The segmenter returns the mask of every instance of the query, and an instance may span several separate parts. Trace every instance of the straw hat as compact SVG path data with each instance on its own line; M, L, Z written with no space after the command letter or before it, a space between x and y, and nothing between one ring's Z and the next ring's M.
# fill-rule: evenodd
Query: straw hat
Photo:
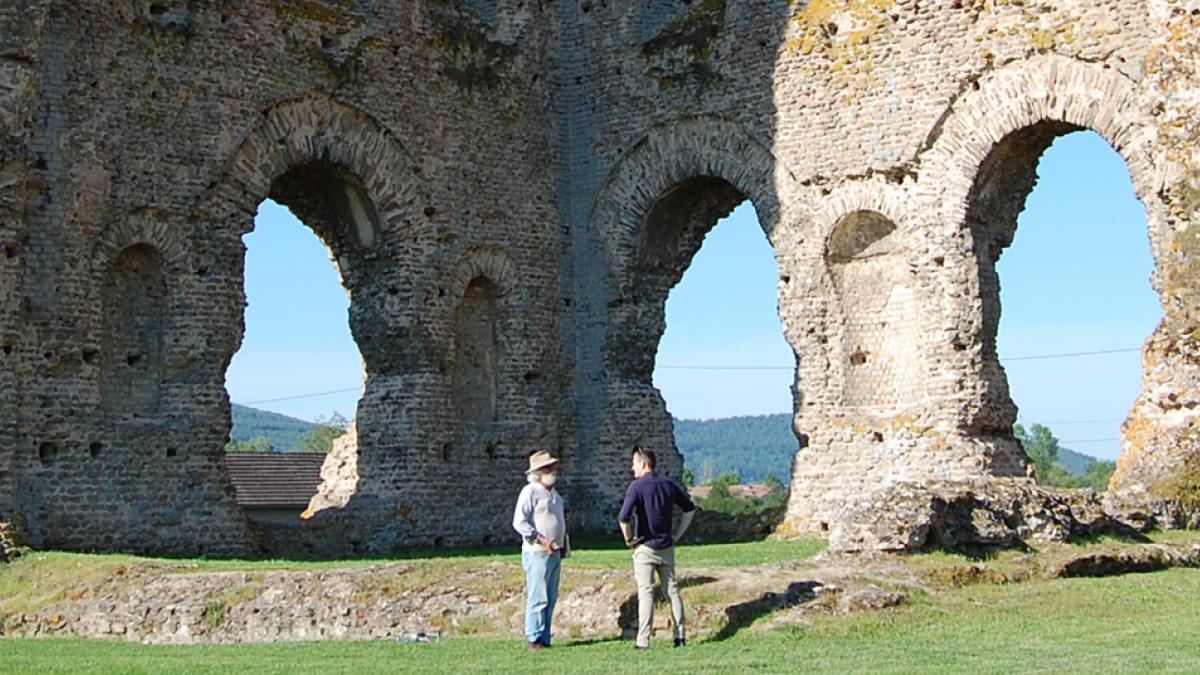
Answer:
M549 452L545 451L539 451L532 454L529 458L530 465L526 473L531 473L547 467L553 466L557 464L559 460L551 456Z

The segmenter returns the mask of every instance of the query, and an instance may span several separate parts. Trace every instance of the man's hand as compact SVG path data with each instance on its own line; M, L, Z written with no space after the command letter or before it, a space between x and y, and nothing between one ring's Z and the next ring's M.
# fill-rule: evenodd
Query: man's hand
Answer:
M553 541L541 535L538 535L538 543L549 553L553 554L556 549Z

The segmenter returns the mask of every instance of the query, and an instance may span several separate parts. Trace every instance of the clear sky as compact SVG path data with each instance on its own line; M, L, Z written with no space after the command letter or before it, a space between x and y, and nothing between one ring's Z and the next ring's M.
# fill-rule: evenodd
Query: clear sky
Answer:
M999 261L1003 312L997 344L1023 424L1044 423L1071 449L1111 460L1119 453L1119 426L1139 391L1141 368L1137 350L1098 356L1025 360L1021 357L1139 348L1163 314L1148 281L1152 269L1144 211L1135 198L1122 158L1094 133L1082 132L1060 138L1041 159L1038 183L1020 219L1015 241ZM793 354L783 338L776 308L776 267L770 247L748 202L716 226L667 303L667 330L659 348L655 381L674 416L692 419L790 412ZM227 374L227 386L233 401L306 419L337 413L352 418L361 389L361 360L346 323L348 300L326 247L285 209L269 201L261 205L254 232L246 236L247 335ZM663 366L760 366L763 370L700 370L667 368ZM341 393L280 401L274 399L349 389Z

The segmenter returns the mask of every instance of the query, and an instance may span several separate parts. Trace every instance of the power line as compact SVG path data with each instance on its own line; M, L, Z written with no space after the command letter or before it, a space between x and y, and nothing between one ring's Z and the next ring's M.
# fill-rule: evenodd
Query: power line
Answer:
M657 365L656 368L667 369L694 370L793 370L794 366L712 366L690 365Z
M1124 418L1112 418L1114 419L1094 420L1070 421L1036 422L1032 422L1028 424L1036 424L1040 426L1061 425L1084 424L1092 424L1118 422L1124 421Z
M693 365L668 365L658 364L656 369L691 370L741 371L774 370L793 370L795 366L721 366ZM1000 360L1007 361L1064 358L1140 351L1140 347L1121 349L1041 355L1005 358ZM244 403L240 405L253 405L294 400L324 396L361 390L360 386L351 388L253 401ZM1076 421L1045 423L1048 424L1077 424L1113 421L1118 420L1097 420L1095 421Z
M1102 355L1140 351L1141 347L1106 350L1026 356L1017 357L1001 358L1002 361L1015 361L1049 359ZM794 366L718 366L696 365L660 365L655 368L663 369L696 370L792 370ZM1077 422L1060 422L1060 424Z
M1042 355L1002 358L999 360L1006 361L1014 361L1048 359L1099 355L1140 351L1140 348L1131 348L1107 350L1083 352Z
M299 395L269 399L242 403L239 405L252 405L285 401L324 396L355 391L362 391L360 386L351 388L322 392Z

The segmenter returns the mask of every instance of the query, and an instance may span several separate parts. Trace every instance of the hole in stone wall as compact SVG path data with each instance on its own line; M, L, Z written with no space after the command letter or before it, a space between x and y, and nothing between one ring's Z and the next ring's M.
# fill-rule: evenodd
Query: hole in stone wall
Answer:
M318 421L340 423L353 417L362 389L364 364L348 322L350 299L329 246L287 208L269 199L260 204L253 231L245 235L245 331L241 346L226 371L226 386L234 405L231 450L270 447L277 452L301 450L301 439L313 429L311 423ZM340 226L322 221L322 233ZM319 433L321 443L327 443L332 434Z
M675 442L697 485L734 470L745 483L759 482L770 473L787 483L798 442L792 431L792 398L790 388L794 377L795 357L785 338L777 310L780 271L753 206L724 182L707 179L685 183L653 208L660 233L678 232L672 236L646 236L646 244L674 247L676 259L687 263L679 281L670 291L665 304L665 328L654 355L653 385L659 389L675 422ZM748 451L735 445L750 436L763 445L761 451ZM673 207L676 218L699 212L701 218L681 224L670 220ZM716 190L704 196L680 194L680 190L708 190Z
M1124 160L1095 132L1059 126L1047 131L1058 134L1051 143L1020 145L1022 131L1003 141L992 154L1007 162L992 162L996 186L990 202L1023 206L1019 216L1011 210L992 220L973 203L973 232L993 237L994 273L983 278L985 322L996 331L993 345L985 336L985 351L994 349L1004 370L997 370L1019 411L1018 421L1028 430L1034 423L1048 427L1064 449L1112 461L1119 455L1120 427L1140 390L1142 375L1140 348L1163 315L1159 298L1148 282L1154 266L1147 239L1147 222L1143 205L1137 200ZM1032 191L1006 195L1003 184L1032 185L1031 177L1020 182L1007 178L1020 172L1037 179ZM1092 356L1010 360L1014 357L1072 354L1116 349L1130 350ZM1087 463L1060 450L1060 460L1078 470Z
M168 447L166 450L166 457L171 458L176 457L178 453L177 448L173 447Z
M47 441L40 444L38 450L38 457L42 465L48 466L54 463L58 454L58 446L53 442Z
M445 546L445 537L435 537L433 541L434 548L438 548L439 549Z
M103 448L103 444L99 441L95 441L89 444L89 453L92 458L98 458L101 453Z

